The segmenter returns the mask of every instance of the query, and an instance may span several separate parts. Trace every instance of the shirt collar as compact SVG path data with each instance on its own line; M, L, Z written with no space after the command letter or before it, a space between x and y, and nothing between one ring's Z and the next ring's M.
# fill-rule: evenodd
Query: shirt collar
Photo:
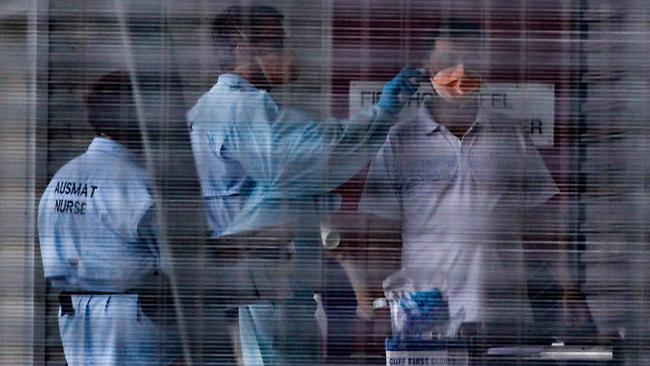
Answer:
M135 161L138 161L136 155L131 151L121 144L115 141L108 139L104 137L95 137L89 146L88 151L107 153L113 155L126 158L127 159Z
M434 121L432 116L428 109L424 106L419 108L417 115L417 119L422 132L426 134L430 134L438 130L441 126L440 124ZM478 115L468 131L468 133L474 134L482 130L486 122Z
M216 86L232 88L232 89L249 90L256 90L257 88L245 79L238 75L226 73L219 76L217 81Z
M419 124L419 127L424 134L430 134L436 131L440 126L437 122L434 121L428 109L424 106L419 108L417 115L417 120Z

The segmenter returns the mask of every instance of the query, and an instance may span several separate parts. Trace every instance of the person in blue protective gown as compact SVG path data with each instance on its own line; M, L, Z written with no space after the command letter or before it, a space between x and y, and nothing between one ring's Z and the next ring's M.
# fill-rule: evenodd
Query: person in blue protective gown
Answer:
M283 108L269 95L268 90L276 85L291 82L296 76L296 62L284 45L283 16L276 9L266 6L236 6L228 9L214 20L212 28L214 41L222 57L220 67L227 72L220 75L216 84L200 98L187 115L193 148L212 238L258 232L257 237L287 237L287 244L280 258L290 258L286 263L265 261L262 255L252 261L251 276L260 294L275 292L261 301L241 306L239 312L242 353L245 365L277 365L318 364L320 357L320 337L314 315L316 304L313 298L315 289L319 288L322 249L319 231L319 215L334 207L337 199L328 193L353 176L368 163L379 147L403 105L401 95L412 95L416 89L415 79L421 73L407 67L386 85L377 104L349 121L315 121L300 111ZM279 263L287 270L270 270Z
M129 76L121 72L113 72L99 79L86 98L89 122L98 134L84 153L67 163L55 174L41 198L38 212L39 238L45 275L54 289L60 290L59 326L66 360L69 365L161 365L170 364L179 358L180 352L176 329L171 316L173 309L164 273L159 269L159 251L156 240L154 203L149 184L150 179L140 157L142 147Z

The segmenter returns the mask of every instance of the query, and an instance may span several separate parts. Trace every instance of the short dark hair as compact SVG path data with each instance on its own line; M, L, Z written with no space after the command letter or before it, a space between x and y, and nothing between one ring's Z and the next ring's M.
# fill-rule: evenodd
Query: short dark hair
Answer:
M455 39L479 39L483 36L482 25L479 21L463 18L456 18L452 17L443 20L438 27L430 31L429 35L427 37L430 48L434 47L437 40L442 38Z
M85 98L85 104L88 114L88 122L95 130L97 134L104 134L110 137L116 137L132 131L125 130L138 129L138 123L135 111L135 103L133 95L131 79L128 73L123 71L114 71L102 76L93 84L91 89Z
M229 55L232 57L226 57L223 63L222 67L228 68L233 66L232 54L237 43L243 40L242 37L246 37L251 44L267 46L279 48L284 47L285 36L283 26L284 16L275 7L262 5L242 6L235 5L228 8L223 12L216 16L211 23L211 33L214 46L218 50L223 54Z

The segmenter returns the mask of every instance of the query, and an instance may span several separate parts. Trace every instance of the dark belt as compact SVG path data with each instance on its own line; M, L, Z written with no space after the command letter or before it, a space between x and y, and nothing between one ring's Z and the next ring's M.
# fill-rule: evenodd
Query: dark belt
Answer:
M71 292L67 291L63 291L58 296L61 309L61 315L74 315L75 311L72 303L71 296L82 296L89 295L87 296L111 295L126 294L124 293L103 292L87 291L77 291Z
M172 319L175 312L173 297L169 283L166 276L156 273L144 281L145 285L141 287L132 289L122 292L81 291L63 291L58 296L61 309L61 315L74 315L75 311L72 302L72 296L100 296L123 295L138 295L138 300L140 308L144 314L152 320L157 320Z

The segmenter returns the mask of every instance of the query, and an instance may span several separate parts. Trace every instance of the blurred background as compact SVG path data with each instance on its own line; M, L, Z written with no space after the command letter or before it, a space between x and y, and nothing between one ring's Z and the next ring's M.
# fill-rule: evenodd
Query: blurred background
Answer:
M304 110L317 120L347 117L351 111L364 107L385 83L406 64L422 67L428 55L427 34L451 17L463 17L483 24L482 60L494 88L482 91L489 107L498 109L502 95L520 95L522 89L535 90L519 101L520 116L529 121L528 130L560 189L559 200L566 203L558 221L572 248L571 264L590 306L593 327L602 335L614 335L625 340L624 348L650 355L650 250L648 236L650 216L650 157L648 117L650 113L650 3L642 0L603 1L599 0L479 0L358 0L264 1L284 13L288 47L296 51L301 69L297 82L271 92L281 105ZM251 4L243 1L5 0L0 3L0 281L0 364L64 365L58 332L56 296L43 278L38 246L36 219L38 200L51 177L63 164L84 151L95 133L86 121L83 98L96 78L113 69L127 70L143 85L142 105L150 138L148 163L163 190L172 181L188 192L187 199L164 204L162 213L169 226L168 237L194 229L192 203L200 202L194 170L178 162L191 160L183 115L217 80L219 51L212 46L209 25L213 17L231 4ZM320 273L329 314L320 318L325 354L340 355L351 364L383 364L383 340L390 332L387 314L361 318L342 260L364 260L363 231L351 232L336 250L326 252ZM337 189L344 201L336 220L363 225L364 218L355 214L366 174L362 173ZM534 263L530 263L530 299L546 305L558 299L553 283ZM379 281L399 266L399 253L387 252L381 262L365 261L366 275ZM424 84L418 93L423 98L431 89ZM178 286L188 285L189 279L180 278ZM156 81L147 83L147 76L156 74ZM422 101L415 98L413 109Z

